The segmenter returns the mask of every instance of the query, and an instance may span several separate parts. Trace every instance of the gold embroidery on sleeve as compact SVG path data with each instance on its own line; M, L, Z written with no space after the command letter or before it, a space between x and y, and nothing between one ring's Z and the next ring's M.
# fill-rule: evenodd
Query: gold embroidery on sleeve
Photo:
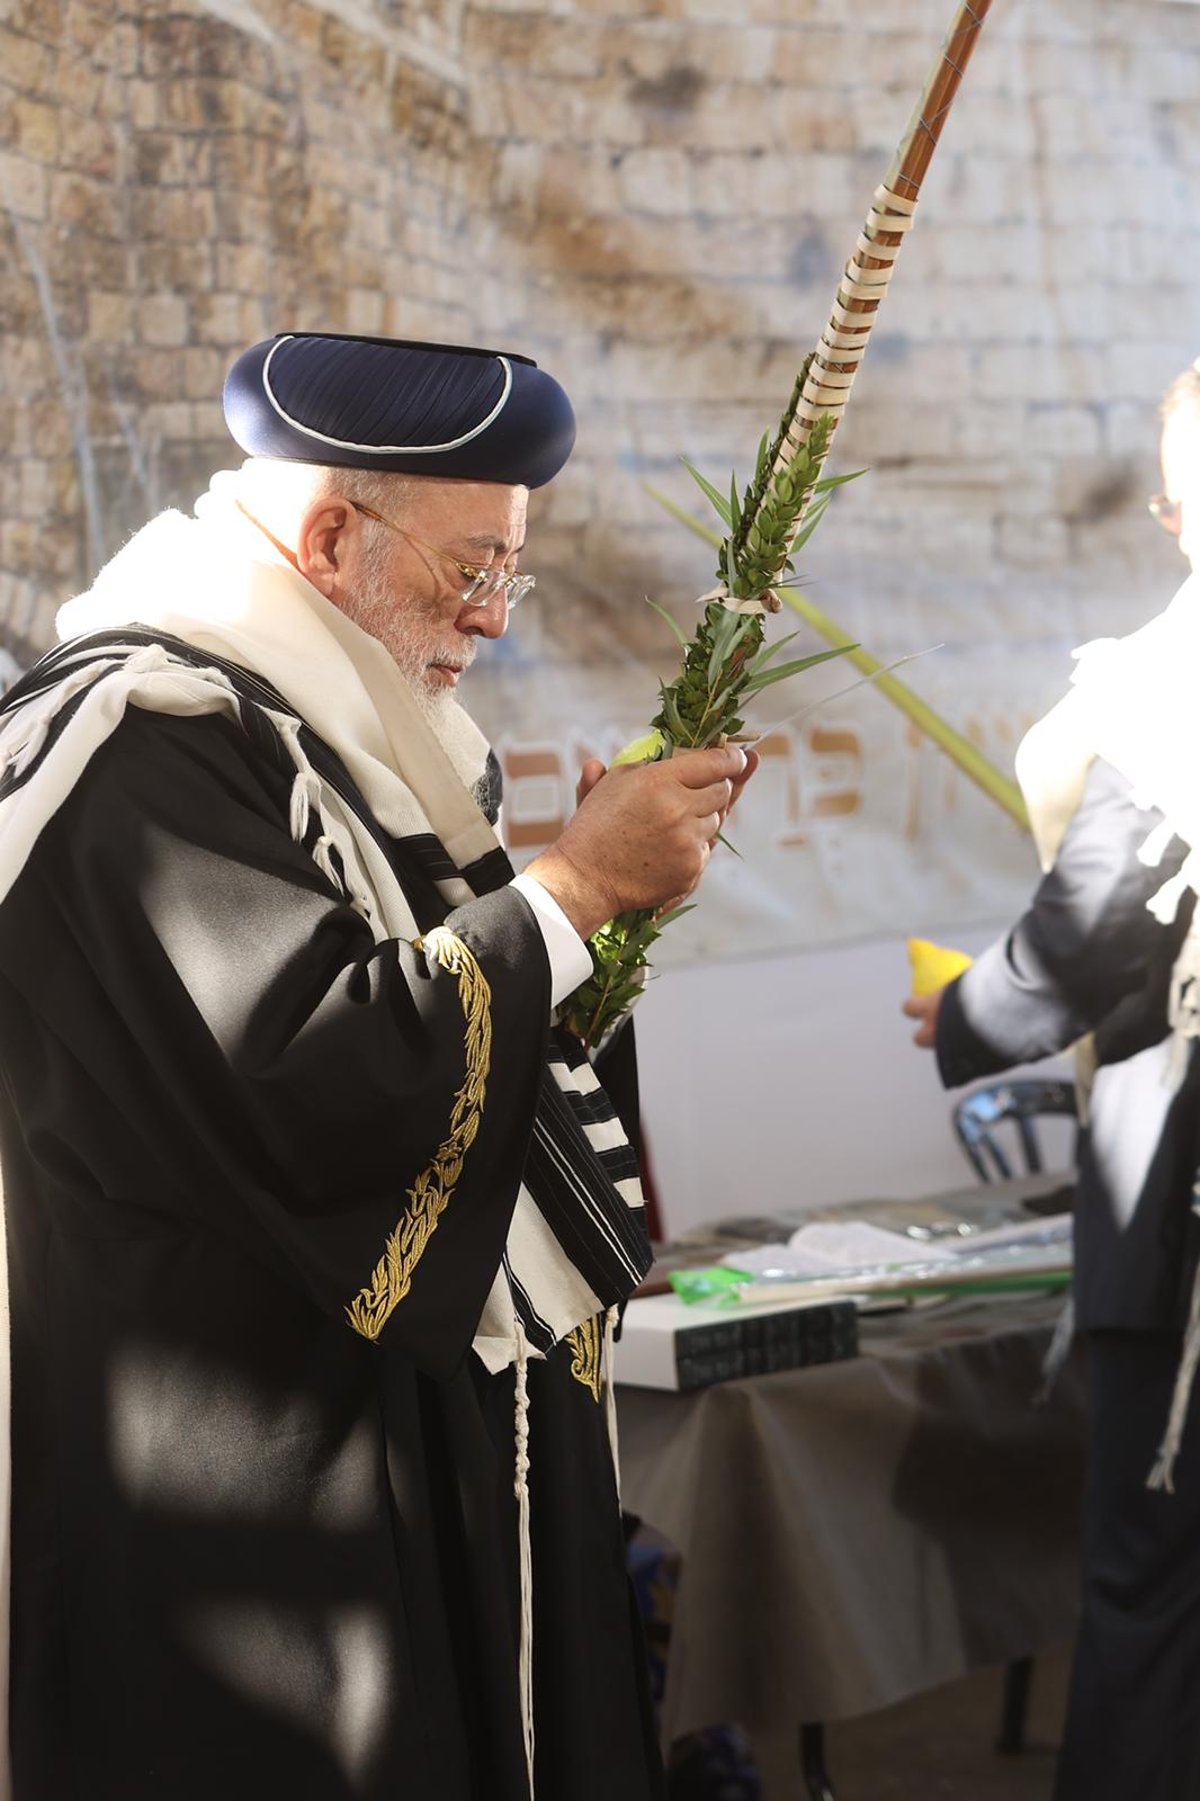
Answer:
M377 1340L392 1312L410 1290L413 1273L460 1178L465 1154L476 1136L482 1116L492 1043L491 990L476 960L462 940L442 926L415 941L414 949L421 950L459 980L459 997L465 1020L466 1077L451 1107L449 1134L408 1193L409 1206L386 1242L385 1252L368 1283L346 1310L351 1326L368 1340Z
M584 1322L567 1334L564 1342L570 1346L573 1354L570 1369L571 1375L591 1392L594 1400L598 1403L601 1397L602 1379L601 1333L599 1317L595 1316Z

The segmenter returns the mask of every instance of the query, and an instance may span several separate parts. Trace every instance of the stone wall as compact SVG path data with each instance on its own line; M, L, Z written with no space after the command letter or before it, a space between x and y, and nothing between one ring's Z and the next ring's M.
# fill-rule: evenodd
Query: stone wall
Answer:
M779 413L947 20L950 0L747 0L736 24L726 0L150 0L5 0L0 33L0 371L9 424L0 453L0 628L20 656L48 641L54 607L149 512L192 495L211 467L232 461L217 402L225 365L248 340L290 326L490 340L531 351L563 377L577 401L582 431L576 461L535 507L537 594L508 669L670 656L663 628L637 598L648 590L681 609L710 580L707 554L646 497L647 478L688 499L675 457L684 450L721 480ZM1060 683L1063 643L1128 624L1171 587L1173 556L1139 520L1142 494L1155 485L1153 403L1173 372L1200 349L1200 230L1194 200L1200 169L1200 7L1173 0L996 0L836 450L840 466L868 465L804 558L818 594L883 655L947 644L925 685L950 696L983 680L992 647L1017 647L1030 706Z
M12 420L0 461L0 621L18 648L47 641L56 601L83 582L128 531L165 503L188 500L212 470L233 460L219 405L223 374L239 347L301 322L322 329L456 337L473 329L469 284L462 280L468 217L470 83L461 61L461 4L422 6L420 31L406 28L400 6L304 4L289 0L128 7L85 0L16 0L0 26L0 377Z

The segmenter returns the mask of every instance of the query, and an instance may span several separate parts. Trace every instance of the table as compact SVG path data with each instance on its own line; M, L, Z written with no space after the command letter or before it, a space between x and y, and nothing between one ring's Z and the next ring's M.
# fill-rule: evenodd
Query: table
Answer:
M1068 1362L1045 1405L1036 1405L1042 1362L1062 1300L1021 1296L959 1301L861 1321L861 1356L853 1361L727 1383L686 1396L617 1386L623 1504L672 1540L683 1556L664 1703L664 1741L719 1721L737 1721L749 1731L768 1779L786 1770L797 1783L796 1727L869 1712L983 1666L1021 1659L1072 1636L1077 1612L1077 1538L1084 1435L1083 1383L1078 1361Z

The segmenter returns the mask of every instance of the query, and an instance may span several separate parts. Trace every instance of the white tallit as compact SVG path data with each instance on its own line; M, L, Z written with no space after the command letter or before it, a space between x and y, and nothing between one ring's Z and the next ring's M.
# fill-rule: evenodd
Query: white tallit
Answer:
M1149 869L1157 866L1173 836L1183 841L1189 852L1177 875L1164 882L1147 905L1164 924L1174 919L1186 888L1200 894L1200 579L1192 574L1165 609L1147 624L1125 638L1097 640L1077 650L1071 690L1026 736L1017 752L1017 772L1029 811L1041 868L1051 868L1069 823L1082 798L1090 763L1099 757L1129 780L1135 805L1160 812L1164 821L1150 833L1139 855ZM1168 1021L1174 1038L1166 1078L1175 1084L1181 1079L1191 1045L1200 1035L1200 910L1198 906L1172 972ZM1149 1486L1170 1488L1200 1354L1200 1276L1198 1272L1170 1416ZM1094 1061L1085 1039L1079 1061L1084 1080Z

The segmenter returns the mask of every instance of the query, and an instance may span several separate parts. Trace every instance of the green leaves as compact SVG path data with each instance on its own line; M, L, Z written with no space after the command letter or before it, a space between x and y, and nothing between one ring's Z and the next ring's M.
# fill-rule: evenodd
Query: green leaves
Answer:
M860 647L856 644L840 646L772 667L766 667L766 661L783 648L783 644L791 641L791 637L767 651L765 658L758 659L759 668L745 684L743 692L747 695L756 694L774 683L791 677L828 660L846 655Z
M757 449L754 477L741 498L735 473L726 495L685 458L684 465L726 529L723 538L664 496L655 495L667 509L714 545L718 553L718 580L727 596L755 602L793 577L792 552L805 544L823 517L833 490L855 476L820 476L833 424L828 414L811 423L804 443L785 456L808 364L801 372L775 438L764 434ZM684 651L679 675L660 686L660 705L648 735L629 748L629 756L661 741L664 754L672 748L704 748L741 731L743 704L765 688L858 647L844 646L781 662L777 659L796 634L766 647L761 612L739 612L713 598L691 639L655 601L648 602L666 620ZM563 1020L589 1047L597 1044L635 999L642 986L651 948L665 926L687 907L661 917L643 910L611 921L591 938L592 976L574 993Z
M718 491L688 459L682 458L683 465L706 496L727 528L730 529L732 515L730 502ZM736 491L733 497L736 503Z
M663 607L647 596L646 602L667 624L681 646L686 650L689 641L686 634L676 621Z
M648 967L648 953L665 923L688 909L682 907L659 919L653 911L643 910L622 916L599 929L589 941L593 965L593 975L576 990L563 1010L563 1024L588 1046L593 1048L632 1005L644 984L643 970Z
M716 600L706 607L704 618L685 651L682 669L673 682L660 686L661 707L652 723L678 748L702 748L740 729L739 703L745 692L750 668L762 645L763 630L761 618L753 614L736 614Z

